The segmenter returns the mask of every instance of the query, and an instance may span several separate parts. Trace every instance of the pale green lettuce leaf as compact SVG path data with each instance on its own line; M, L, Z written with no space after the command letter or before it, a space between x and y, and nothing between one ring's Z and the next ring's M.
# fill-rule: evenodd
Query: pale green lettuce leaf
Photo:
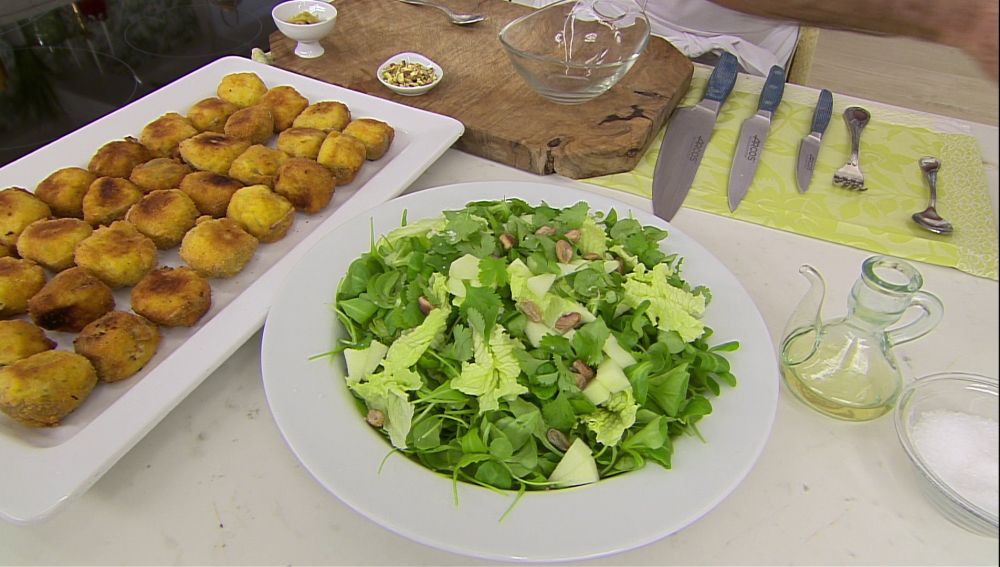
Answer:
M650 301L650 306L646 313L654 324L662 331L676 331L685 342L692 342L704 333L704 325L701 319L705 310L705 296L696 295L671 285L667 281L670 269L664 264L657 264L652 270L628 274L624 283L624 303L633 309L645 300Z
M460 375L452 380L452 387L468 395L477 396L480 413L498 409L500 399L511 399L528 392L527 388L516 381L521 370L514 350L521 347L519 343L508 336L501 326L497 326L493 330L487 342L478 332L473 332L474 353L473 362L464 362Z
M617 444L626 430L634 424L638 407L634 399L631 388L610 395L606 403L593 412L580 417L590 431L596 433L596 440L606 446L612 446Z
M593 253L603 255L607 248L607 242L608 238L604 228L597 223L593 218L588 215L584 220L579 229L582 234L576 244L582 253Z

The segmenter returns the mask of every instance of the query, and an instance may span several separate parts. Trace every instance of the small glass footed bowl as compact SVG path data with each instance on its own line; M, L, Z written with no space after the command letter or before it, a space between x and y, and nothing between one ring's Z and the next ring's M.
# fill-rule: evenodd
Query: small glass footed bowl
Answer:
M606 92L626 74L648 45L650 34L650 25L645 13L634 0L564 0L545 7L512 21L500 30L499 39L515 69L530 87L544 97L557 103L576 104L588 101Z
M976 534L998 538L997 491L997 461L998 380L963 372L947 372L927 376L913 381L903 390L894 414L897 433L904 449L917 471L922 487L930 500L940 512L952 522Z

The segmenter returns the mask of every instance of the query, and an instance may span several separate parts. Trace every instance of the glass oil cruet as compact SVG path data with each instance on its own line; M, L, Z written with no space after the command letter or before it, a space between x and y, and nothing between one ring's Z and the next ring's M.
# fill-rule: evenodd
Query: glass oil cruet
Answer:
M812 266L804 265L799 270L810 282L811 287L791 317L786 327L780 350L781 369L787 386L802 400L817 411L836 418L853 421L871 420L890 411L902 388L902 376L893 353L893 347L922 337L937 325L943 314L943 305L937 297L920 289L924 283L921 274L908 262L885 256L873 256L863 262L860 276L853 286L848 301L847 313L844 317L822 321L822 309L825 293L825 281ZM919 309L919 316L893 328L912 307Z

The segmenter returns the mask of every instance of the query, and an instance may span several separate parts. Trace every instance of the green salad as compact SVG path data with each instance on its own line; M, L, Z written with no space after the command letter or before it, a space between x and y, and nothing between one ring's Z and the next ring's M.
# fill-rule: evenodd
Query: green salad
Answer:
M503 490L539 490L580 485L641 468L649 461L671 468L673 437L698 433L696 423L713 410L709 398L737 383L722 352L737 350L738 342L709 345L712 332L701 319L711 296L707 287L691 285L682 278L682 258L660 250L666 231L618 216L615 210L594 213L584 201L564 209L509 199L469 203L465 208L407 224L372 242L370 251L353 261L336 292L336 315L347 332L332 352L344 354L347 384L368 423L383 433L394 448L430 469L455 479Z

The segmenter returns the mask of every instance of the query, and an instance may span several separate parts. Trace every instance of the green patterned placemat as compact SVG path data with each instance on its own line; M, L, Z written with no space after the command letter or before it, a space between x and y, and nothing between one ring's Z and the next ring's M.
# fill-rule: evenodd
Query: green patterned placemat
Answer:
M725 196L731 162L741 122L755 112L759 93L734 91L720 113L716 128L684 206L879 253L955 268L982 277L998 279L998 242L979 145L972 136L939 132L928 128L889 122L875 112L862 137L860 161L869 191L854 192L832 185L833 172L845 163L850 151L850 137L841 115L846 105L835 103L834 116L824 138L812 183L807 194L799 194L794 177L799 140L810 130L814 101L808 104L785 98L775 114L759 168L750 190L735 213L730 213ZM938 212L957 227L950 237L926 232L911 220L912 213L925 209L929 192L916 160L925 155L939 156L943 164L938 177ZM595 184L650 198L652 175L663 136L663 129L633 171L583 180ZM706 80L696 76L682 105L694 104L700 99Z

